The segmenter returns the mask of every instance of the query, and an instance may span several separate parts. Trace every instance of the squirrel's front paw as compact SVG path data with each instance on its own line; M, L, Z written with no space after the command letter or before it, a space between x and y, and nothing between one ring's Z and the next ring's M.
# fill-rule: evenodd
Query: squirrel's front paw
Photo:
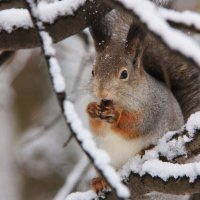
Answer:
M87 113L88 113L90 117L95 118L99 117L101 110L100 105L99 105L95 102L91 102L93 103L89 103L87 107Z
M93 179L92 180L91 184L92 190L98 194L102 192L103 191L107 190L108 187L107 184L102 177L98 177Z
M112 123L117 122L120 114L114 107L112 104L111 106L107 106L102 110L100 114L100 118L104 120L109 123Z

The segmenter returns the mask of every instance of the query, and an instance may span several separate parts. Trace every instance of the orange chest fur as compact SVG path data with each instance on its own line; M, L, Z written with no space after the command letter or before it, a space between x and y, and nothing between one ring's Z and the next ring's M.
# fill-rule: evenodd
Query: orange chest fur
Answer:
M128 139L133 139L139 137L138 123L140 114L136 113L122 112L119 117L119 118L116 122L111 124L104 121L100 119L94 118L90 118L90 127L93 133L96 134L106 134L107 130L108 131Z

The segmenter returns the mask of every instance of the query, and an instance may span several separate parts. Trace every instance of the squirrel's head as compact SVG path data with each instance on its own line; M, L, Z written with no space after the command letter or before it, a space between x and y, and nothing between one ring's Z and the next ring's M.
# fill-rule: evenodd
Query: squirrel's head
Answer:
M92 93L97 99L99 101L106 100L110 100L122 106L128 102L132 96L135 87L136 91L141 79L142 79L144 70L142 64L142 58L144 47L142 41L144 37L144 32L138 24L134 23L130 25L126 24L124 29L120 32L113 32L108 29L105 24L102 30L99 25L97 30L93 26L91 31L94 41L97 54L95 62L93 66L90 84ZM120 23L118 28L120 29Z

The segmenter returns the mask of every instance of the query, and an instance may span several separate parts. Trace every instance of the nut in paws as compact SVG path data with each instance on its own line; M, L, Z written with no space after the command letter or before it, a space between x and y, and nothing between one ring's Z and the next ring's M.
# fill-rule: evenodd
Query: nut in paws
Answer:
M108 122L108 123L112 123L116 121L117 121L118 117L119 117L119 113L117 112L113 106L109 106L107 107L106 107L102 110L100 114L100 118Z

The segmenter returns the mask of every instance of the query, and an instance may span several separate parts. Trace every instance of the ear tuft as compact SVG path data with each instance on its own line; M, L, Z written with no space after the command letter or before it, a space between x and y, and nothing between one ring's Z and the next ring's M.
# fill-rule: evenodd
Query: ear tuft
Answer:
M102 51L106 46L110 40L111 36L111 32L107 23L105 19L103 18L98 21L96 20L92 22L91 23L90 31L94 41L96 50L98 51Z
M141 68L142 64L142 59L145 48L145 41L144 43L145 37L145 32L141 26L135 23L131 25L129 31L127 35L126 41L125 48L127 52L133 60L133 66L135 66Z
M126 41L128 45L131 41L132 40L137 37L139 36L140 32L140 27L138 25L134 24L132 26L131 24L129 31L127 35L127 38Z
M111 33L110 35L109 27L106 20L106 16L112 9L112 8L102 1L94 0L96 1L90 0L85 3L87 4L86 9L84 12L86 12L86 19L87 23L90 28L90 31L94 41L97 52L98 51L102 50L105 46L105 45L109 40Z
M140 46L140 43L144 40L145 36L145 32L139 24L135 24L135 23L131 25L129 31L127 35L126 41L126 45L125 45L128 49L132 50L131 49L138 47L136 46Z
M134 23L130 26L130 27L129 31L127 35L125 46L125 48L127 52L127 53L135 55L134 54L136 53L137 49L139 49L144 46L145 35L145 31L144 30L141 26L141 25Z

